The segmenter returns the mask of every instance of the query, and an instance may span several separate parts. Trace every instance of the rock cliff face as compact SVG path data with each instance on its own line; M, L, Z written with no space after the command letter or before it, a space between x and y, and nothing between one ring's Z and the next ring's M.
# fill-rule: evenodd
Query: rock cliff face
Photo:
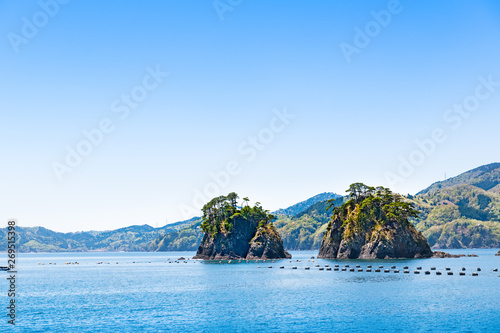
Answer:
M270 225L262 227L258 227L258 223L240 217L233 221L234 226L231 232L219 232L214 235L209 233L205 233L199 247L196 256L192 259L217 260L242 259L254 260L252 259L280 259L291 258L290 254L284 250L282 241L274 226Z
M345 230L342 226L342 221L334 221L330 229L325 235L317 258L358 259L379 259L402 258L430 258L433 254L427 241L424 236L411 225L403 226L395 221L382 227L364 231L361 232L352 237L346 237Z
M204 214L201 228L205 232L194 259L215 260L244 259L280 259L291 258L290 254L284 250L283 243L272 223L275 217L261 207L258 203L253 207L246 206L240 209L235 202L238 197L235 193L231 193L226 197L222 196L214 199L203 207Z
M373 188L359 183L351 185L350 192L350 199L340 207L334 208L332 219L329 224L321 245L318 258L357 259L424 258L432 257L433 253L425 237L409 223L409 218L419 215L417 211L413 209L413 205L404 201L400 196L394 194L388 189L381 187Z

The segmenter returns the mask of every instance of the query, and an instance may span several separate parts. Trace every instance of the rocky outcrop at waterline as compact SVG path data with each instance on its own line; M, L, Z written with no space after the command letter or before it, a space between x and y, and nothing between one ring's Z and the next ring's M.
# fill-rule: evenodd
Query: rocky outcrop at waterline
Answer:
M500 256L500 249L497 254L496 252L496 256Z
M290 254L284 250L281 238L272 223L274 216L262 208L259 203L252 207L247 204L241 208L237 206L236 201L238 197L235 193L230 193L227 197L223 196L215 198L203 207L203 221L200 228L205 232L194 259L215 260L244 259L280 259L291 258ZM249 200L245 199L244 204Z
M435 258L457 258L466 257L466 255L464 254L458 254L456 255L448 253L441 251L434 251L432 257ZM469 255L467 256L473 257L473 256L477 257L477 255Z
M416 217L418 213L410 202L405 202L401 196L392 193L389 189L381 187L373 188L360 183L352 184L349 190L349 200L341 206L333 208L333 215L322 242L318 258L355 259L429 258L434 255L425 237L412 226L408 219Z

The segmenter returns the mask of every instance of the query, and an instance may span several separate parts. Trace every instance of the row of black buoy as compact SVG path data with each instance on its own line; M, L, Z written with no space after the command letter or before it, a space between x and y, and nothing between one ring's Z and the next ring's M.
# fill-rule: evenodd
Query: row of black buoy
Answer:
M390 273L392 268L392 273L400 273L400 270L395 266L391 266L390 269L385 268L385 270L383 265L378 266L378 268L372 269L372 265L368 265L364 270L359 264L352 268L348 263L344 267L340 267L337 263L332 270L337 271L364 272L379 272ZM331 272L332 268L328 264L323 267L317 263L314 267L321 271L326 270ZM422 270L422 266L417 266L413 273L416 274L420 274ZM436 267L431 267L430 270L435 272L436 275L442 275L442 272L437 270ZM475 272L472 272L471 276L478 276L481 270L482 269L478 267ZM408 266L403 266L403 274L409 274L410 271ZM445 267L447 275L454 275L450 267ZM464 266L459 273L460 276L464 276L466 275L465 271L467 270ZM427 270L423 273L430 276L431 272ZM307 266L303 268L310 271L311 267ZM498 272L498 268L494 268L492 272ZM297 266L292 266L291 269L297 269ZM286 267L281 265L279 268L283 269ZM268 268L273 268L273 266L268 266ZM258 268L262 268L259 265Z

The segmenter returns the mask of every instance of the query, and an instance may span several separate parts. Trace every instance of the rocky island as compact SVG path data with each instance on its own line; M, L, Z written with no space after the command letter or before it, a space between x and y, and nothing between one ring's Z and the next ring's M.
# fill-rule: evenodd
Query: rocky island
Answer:
M290 254L284 250L283 244L280 236L274 227L272 221L276 218L268 211L263 209L258 201L253 207L248 206L249 199L244 197L242 207L237 206L238 195L234 192L224 196L220 196L213 199L203 207L203 221L200 226L204 233L196 255L193 259L216 260L245 259L280 259L291 258Z
M348 200L339 207L334 207L333 201L329 208L334 210L322 242L318 258L345 259L382 259L405 258L432 258L433 253L425 237L413 227L409 219L417 217L419 212L415 210L413 204L404 200L402 196L392 193L388 188L380 187L370 187L361 183L354 183L347 191L349 195Z

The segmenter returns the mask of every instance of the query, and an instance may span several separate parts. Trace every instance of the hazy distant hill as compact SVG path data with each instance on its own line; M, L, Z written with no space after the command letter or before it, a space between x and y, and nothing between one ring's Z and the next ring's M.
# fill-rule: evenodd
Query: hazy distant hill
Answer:
M308 199L293 205L285 209L280 209L273 212L273 214L277 215L281 215L294 216L302 212L314 204L318 202L324 201L341 197L340 195L330 192L326 192L314 196Z
M415 222L417 227L428 239L431 246L442 248L457 248L500 247L500 196L498 191L500 182L500 163L494 163L477 168L445 181L433 184L414 197L409 196L416 204L418 209L422 211L422 217Z
M196 218L196 220L190 225L181 229L178 231L161 235L149 244L148 250L153 251L195 251L197 250L203 236L203 233L200 227L202 220L201 218Z
M151 242L160 235L175 232L183 228L192 224L195 219L170 224L160 228L155 228L148 225L138 225L121 228L116 230L63 233L57 232L41 227L17 227L18 249L21 252L50 252L73 251L147 251ZM6 249L6 227L0 230L0 249Z

